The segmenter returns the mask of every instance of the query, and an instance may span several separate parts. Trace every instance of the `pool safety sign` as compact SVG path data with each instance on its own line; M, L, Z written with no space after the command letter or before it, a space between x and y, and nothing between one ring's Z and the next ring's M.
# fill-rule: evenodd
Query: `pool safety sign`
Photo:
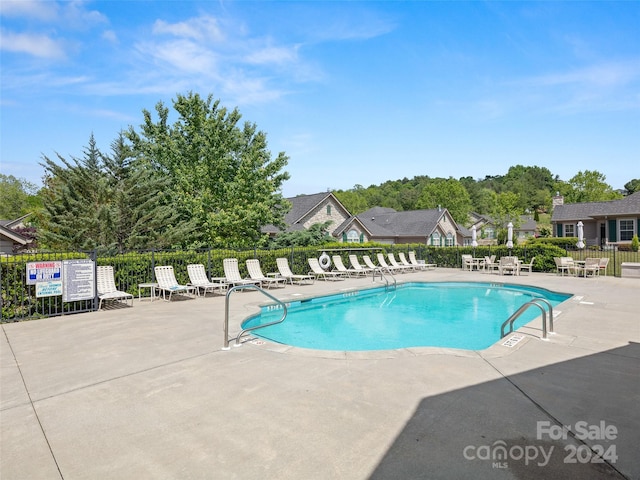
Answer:
M81 300L86 300L94 298L95 294L95 273L94 261L87 259L79 260L63 260L63 302L71 302Z
M27 277L26 275L27 285L35 285L39 282L60 281L62 280L62 261L43 261L39 262L31 262L27 263L26 269Z
M94 298L96 289L95 268L95 262L89 259L31 262L26 265L27 285L36 285L36 298L56 296L62 296L63 302L70 302L82 300L89 300Z
M62 295L63 290L63 286L62 281L47 281L43 282L36 282L36 298L58 296Z

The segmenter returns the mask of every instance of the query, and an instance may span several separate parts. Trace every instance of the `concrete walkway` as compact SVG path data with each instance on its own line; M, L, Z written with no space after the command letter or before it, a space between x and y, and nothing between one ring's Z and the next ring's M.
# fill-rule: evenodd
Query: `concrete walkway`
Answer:
M134 307L2 325L0 401L0 479L26 479L421 479L601 479L640 478L640 280L606 277L585 279L544 274L512 277L439 269L397 276L400 281L480 281L530 284L575 295L556 308L555 333L548 342L540 340L540 319L519 330L525 338L512 348L498 344L479 352L430 348L416 348L378 352L321 352L252 341L223 352L224 297L149 302L136 300ZM344 289L371 287L371 278L274 289L270 292L286 301ZM231 332L238 332L240 322L266 300L257 292L233 293Z

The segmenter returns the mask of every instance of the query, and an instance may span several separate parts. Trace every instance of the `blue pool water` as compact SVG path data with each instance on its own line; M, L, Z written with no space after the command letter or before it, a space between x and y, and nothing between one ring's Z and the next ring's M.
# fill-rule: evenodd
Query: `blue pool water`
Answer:
M400 285L395 289L376 288L293 302L287 306L288 312L285 322L256 330L252 334L275 342L305 348L325 350L364 351L428 346L478 350L487 348L499 340L501 324L523 304L535 298L544 298L554 306L572 296L534 287L502 284L449 282L445 283L409 283ZM283 310L268 305L256 316L251 317L242 324L243 328L274 321L281 317ZM514 323L514 330L541 315L539 308L531 307Z

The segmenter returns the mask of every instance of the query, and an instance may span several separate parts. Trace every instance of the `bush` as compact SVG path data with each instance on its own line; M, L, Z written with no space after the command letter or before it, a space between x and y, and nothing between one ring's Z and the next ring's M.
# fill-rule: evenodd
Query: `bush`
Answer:
M634 252L638 252L639 248L639 240L638 235L634 235L632 239L631 246L631 250Z

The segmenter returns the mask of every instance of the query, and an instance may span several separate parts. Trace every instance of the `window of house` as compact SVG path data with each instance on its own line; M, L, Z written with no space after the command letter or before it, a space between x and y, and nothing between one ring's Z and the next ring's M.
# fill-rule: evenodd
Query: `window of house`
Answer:
M431 235L431 244L435 246L439 246L441 245L440 240L440 234L436 232Z
M490 227L486 227L484 230L484 238L490 239L494 239L497 237L496 236L494 228Z
M619 220L620 240L623 241L631 241L634 235L635 227L634 220Z
M360 241L360 237L359 233L355 230L351 229L347 234L347 242L352 243L359 243Z
M332 213L331 210L331 205L327 205L326 209L326 213L329 217Z
M567 237L572 237L576 236L575 233L575 225L571 224L566 224L564 227L564 236Z
M448 246L454 246L454 242L453 235L450 233L448 233L446 237L446 241L445 245Z

